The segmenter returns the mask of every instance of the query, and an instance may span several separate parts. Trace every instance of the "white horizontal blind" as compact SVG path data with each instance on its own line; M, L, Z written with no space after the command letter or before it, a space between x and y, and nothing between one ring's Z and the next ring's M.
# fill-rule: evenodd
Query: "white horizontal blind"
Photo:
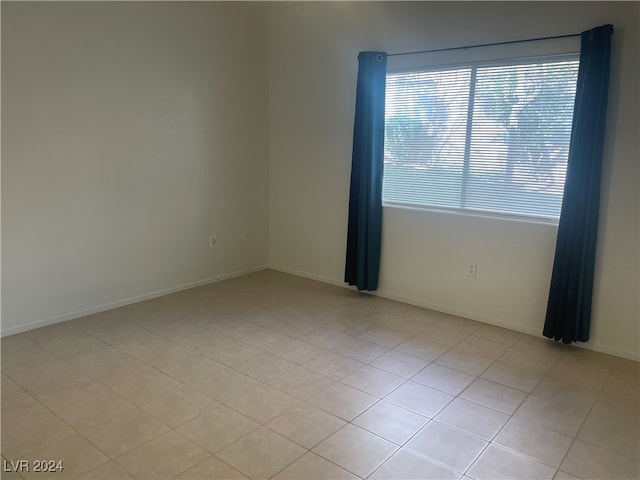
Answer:
M570 138L578 65L577 55L570 58L541 59L489 66L475 65L437 70L388 73L386 91L384 179L383 184L383 199L385 203L471 210L511 215L522 215L557 219L560 213Z

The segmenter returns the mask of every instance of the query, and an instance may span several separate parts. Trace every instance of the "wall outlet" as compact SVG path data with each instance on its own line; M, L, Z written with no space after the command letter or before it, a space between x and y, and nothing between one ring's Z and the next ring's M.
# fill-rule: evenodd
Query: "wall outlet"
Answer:
M472 277L476 277L477 264L473 263L469 263L467 266L467 276Z
M217 236L215 235L211 235L209 238L209 247L212 248L216 247L217 245Z
M241 240L244 242L248 240L249 236L249 235L248 231L242 231L241 236Z

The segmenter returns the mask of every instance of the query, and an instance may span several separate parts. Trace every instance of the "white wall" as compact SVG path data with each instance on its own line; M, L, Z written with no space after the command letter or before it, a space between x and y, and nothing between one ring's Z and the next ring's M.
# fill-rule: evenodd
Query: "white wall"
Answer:
M266 265L268 224L266 20L264 10L240 3L72 2L2 3L2 334L8 334L216 278ZM217 233L218 246L211 250L207 244L211 233ZM248 241L240 241L244 229L249 233Z
M362 50L411 51L573 33L607 23L614 24L612 68L592 331L588 347L636 359L640 358L639 262L638 107L638 15L638 3L589 2L491 3L430 2L338 3L292 5L269 12L269 77L270 265L275 268L338 284L343 280L351 148L358 52ZM380 294L535 334L542 331L556 236L555 226L430 212L384 208ZM465 276L466 263L478 263L478 276L474 279Z

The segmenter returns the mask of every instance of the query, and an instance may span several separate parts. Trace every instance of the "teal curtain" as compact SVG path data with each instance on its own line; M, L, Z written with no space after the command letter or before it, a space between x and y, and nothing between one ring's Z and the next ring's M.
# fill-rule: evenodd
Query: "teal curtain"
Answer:
M345 282L356 287L360 290L376 290L378 285L381 244L382 216L382 185L384 150L384 121L387 54L382 52L361 52L358 57L359 62L357 83L350 190L345 275Z
M613 33L613 25L604 25L582 33L580 59L567 173L557 236L555 256L543 335L567 343L589 340L598 223L602 161L609 78L611 37Z

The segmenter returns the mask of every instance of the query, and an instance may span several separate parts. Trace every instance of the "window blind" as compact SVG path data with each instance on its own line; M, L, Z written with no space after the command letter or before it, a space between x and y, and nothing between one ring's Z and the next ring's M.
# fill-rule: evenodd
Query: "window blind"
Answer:
M575 55L531 60L522 59L496 64L465 65L440 69L391 72L387 73L385 126L385 158L383 188L383 203L557 219L560 212L568 154L579 59Z

